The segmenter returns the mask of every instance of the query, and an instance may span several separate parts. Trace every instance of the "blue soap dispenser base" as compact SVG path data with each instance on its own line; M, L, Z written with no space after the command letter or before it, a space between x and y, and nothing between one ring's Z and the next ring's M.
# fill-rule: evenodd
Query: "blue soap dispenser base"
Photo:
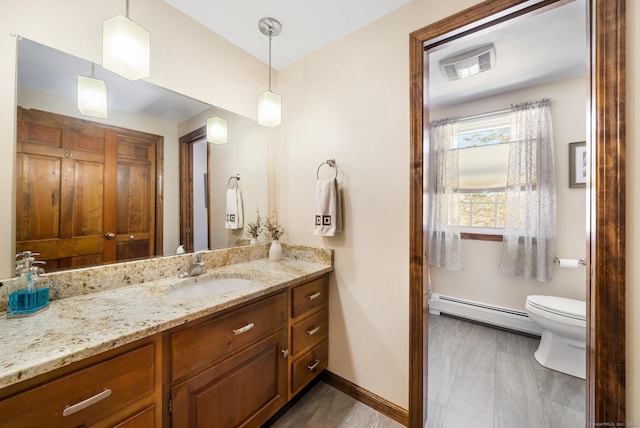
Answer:
M49 278L40 275L45 271L35 266L35 263L44 263L34 261L34 253L26 251L16 256L18 257L22 256L22 259L16 262L16 271L17 277L10 281L7 291L8 301L7 318L15 318L32 316L45 310L49 307Z

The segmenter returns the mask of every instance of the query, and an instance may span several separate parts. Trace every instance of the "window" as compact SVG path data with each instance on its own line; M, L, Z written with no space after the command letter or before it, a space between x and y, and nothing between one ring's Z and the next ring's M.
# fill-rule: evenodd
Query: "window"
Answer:
M450 226L461 226L461 231L473 233L499 233L505 226L505 189L507 181L507 172L509 156L509 143L511 139L511 118L509 110L496 113L465 118L459 120L455 140L457 144L459 169L458 198L459 224Z

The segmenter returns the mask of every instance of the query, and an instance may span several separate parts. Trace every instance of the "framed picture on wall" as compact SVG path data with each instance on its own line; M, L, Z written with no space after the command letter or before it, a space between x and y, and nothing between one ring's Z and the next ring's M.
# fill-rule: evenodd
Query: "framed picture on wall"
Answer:
M586 187L587 167L587 159L586 142L575 142L573 143L569 143L569 188L575 188Z

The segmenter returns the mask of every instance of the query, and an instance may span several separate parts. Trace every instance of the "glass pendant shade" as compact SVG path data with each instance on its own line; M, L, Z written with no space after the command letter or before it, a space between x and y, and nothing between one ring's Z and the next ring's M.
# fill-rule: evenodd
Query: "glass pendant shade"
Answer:
M91 77L82 76L78 75L77 78L77 105L78 109L82 115L106 119L107 117L107 90L105 82L102 80Z
M258 123L263 126L270 127L275 127L281 124L281 96L273 91L266 90L260 94L258 98Z
M150 48L150 37L147 31L123 15L117 15L103 22L103 67L130 80L137 80L149 76Z
M227 120L216 116L207 119L207 142L215 144L223 144L227 143L228 137L227 124Z

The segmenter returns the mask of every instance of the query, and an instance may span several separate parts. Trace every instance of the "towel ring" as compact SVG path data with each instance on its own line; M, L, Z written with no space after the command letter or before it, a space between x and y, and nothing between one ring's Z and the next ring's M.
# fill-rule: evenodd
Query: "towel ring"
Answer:
M325 164L335 169L335 177L333 178L337 178L338 172L337 166L335 160L336 159L331 159L324 162L323 162L318 166L316 175L318 180L319 178L319 172L323 165L325 165Z
M235 180L236 184L236 188L238 187L238 183L240 179L240 174L236 174L235 176L231 176L228 181L228 188L232 188L231 185L232 185L232 181Z

